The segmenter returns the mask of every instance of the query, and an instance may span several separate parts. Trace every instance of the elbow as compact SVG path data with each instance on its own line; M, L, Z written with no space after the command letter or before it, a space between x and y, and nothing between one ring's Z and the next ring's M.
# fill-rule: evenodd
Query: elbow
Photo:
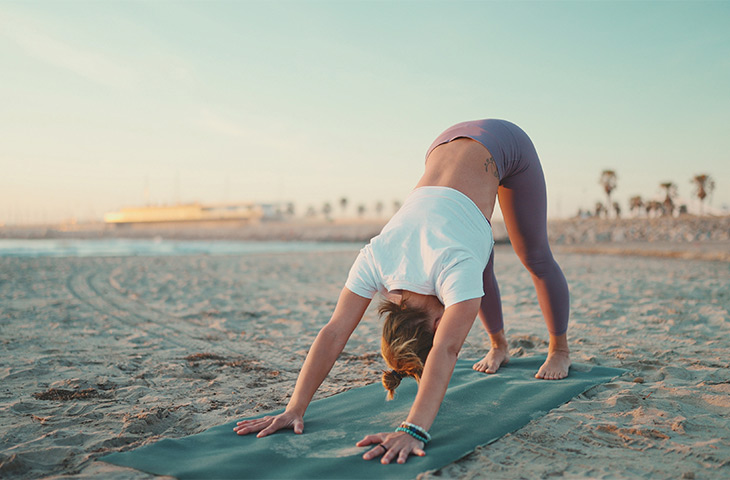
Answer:
M439 357L450 360L456 361L461 349L461 345L453 342L445 342L444 344L436 345L432 348L432 353L436 353Z
M342 349L350 336L346 333L329 323L320 330L317 336L317 340L327 345L334 346L338 346Z
M336 329L332 328L329 324L327 324L321 328L317 335L317 339L323 341L327 342L331 342L337 338L337 334Z
M454 357L452 358L457 359L461 349L461 345L455 345L457 344L453 345L447 345L446 348L446 354L450 357Z

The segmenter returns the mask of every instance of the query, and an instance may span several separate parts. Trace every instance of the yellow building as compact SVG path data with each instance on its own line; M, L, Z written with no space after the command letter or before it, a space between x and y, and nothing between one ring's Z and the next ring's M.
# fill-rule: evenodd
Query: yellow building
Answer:
M138 207L125 207L116 212L109 212L104 215L104 221L108 224L138 224L182 222L210 222L233 221L257 221L264 217L264 207L255 203L235 204L205 205L196 203L182 205Z

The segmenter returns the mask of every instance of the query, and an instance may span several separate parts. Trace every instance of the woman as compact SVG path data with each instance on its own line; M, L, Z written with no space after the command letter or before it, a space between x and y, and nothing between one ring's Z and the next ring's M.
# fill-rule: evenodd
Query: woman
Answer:
M319 332L308 354L284 414L239 422L233 430L240 435L257 432L259 438L288 427L298 434L303 432L303 415L314 394L331 369L377 291L386 298L379 311L386 316L380 349L391 371L382 376L390 399L403 376L414 376L420 385L409 415L395 432L367 435L357 446L377 445L362 456L366 461L381 456L381 463L404 463L410 455L425 455L424 447L430 438L429 432L444 396L460 350L477 314L489 333L492 347L483 360L473 365L475 370L493 374L509 360L498 287L493 271L494 257L490 220L498 196L512 246L532 276L550 336L548 358L535 376L542 379L560 379L567 376L570 364L566 333L569 313L568 285L549 248L546 227L546 189L540 161L529 137L517 125L501 120L480 120L457 124L440 135L428 150L424 174L399 211L360 253L351 269L330 322Z

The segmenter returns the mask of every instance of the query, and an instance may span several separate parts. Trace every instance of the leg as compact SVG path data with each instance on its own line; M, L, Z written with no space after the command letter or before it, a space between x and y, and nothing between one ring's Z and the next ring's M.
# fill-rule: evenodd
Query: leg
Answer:
M505 180L498 190L499 201L510 240L515 251L531 275L536 289L539 304L550 335L550 344L548 358L536 376L545 379L558 379L567 376L570 363L566 334L569 314L569 294L567 282L559 266L552 256L547 237L547 198L544 177L537 155L532 147L530 152L531 156L528 167L523 171Z
M491 349L482 360L474 364L473 369L482 372L491 374L496 372L502 364L506 364L509 360L508 346L503 328L503 318L499 290L494 270L494 249L492 251L489 261L483 273L483 286L485 294L482 298L479 313L479 317L488 333L491 341Z

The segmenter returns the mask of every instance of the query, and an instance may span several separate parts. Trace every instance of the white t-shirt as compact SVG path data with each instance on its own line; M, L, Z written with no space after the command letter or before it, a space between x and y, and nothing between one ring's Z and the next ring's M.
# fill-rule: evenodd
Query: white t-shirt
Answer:
M372 298L378 291L387 297L405 290L426 295L436 295L445 307L484 295L482 275L490 256L494 244L491 226L474 202L461 192L447 187L426 186L415 189L408 197L400 209L385 226L380 234L361 250L350 271L345 286L354 293L366 298Z

